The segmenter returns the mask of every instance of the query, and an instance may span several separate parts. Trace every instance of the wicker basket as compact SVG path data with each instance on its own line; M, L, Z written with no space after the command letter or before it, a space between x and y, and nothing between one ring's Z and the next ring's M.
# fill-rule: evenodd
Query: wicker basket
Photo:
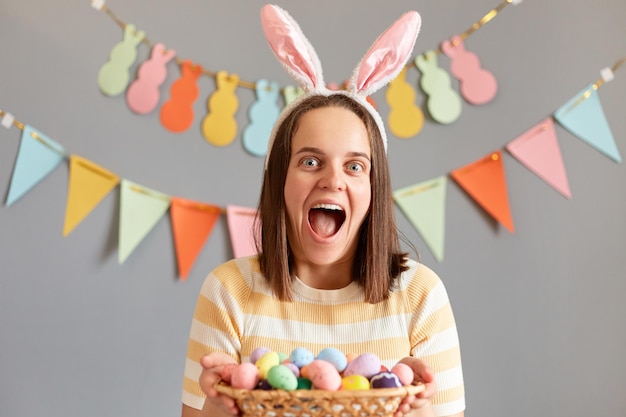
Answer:
M409 395L414 395L424 390L424 385L414 385L405 387L347 391L303 390L290 391L280 390L256 390L236 389L219 382L215 387L217 391L234 399L242 413L246 417L368 417L372 416L381 417L391 417L398 407L403 398Z

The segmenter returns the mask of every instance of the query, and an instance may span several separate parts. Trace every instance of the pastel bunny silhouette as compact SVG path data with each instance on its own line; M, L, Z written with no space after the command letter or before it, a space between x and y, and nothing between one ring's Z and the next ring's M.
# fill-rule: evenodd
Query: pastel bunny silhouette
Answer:
M405 77L406 71L406 67L391 81L386 91L386 99L390 108L388 119L389 127L393 134L400 138L409 138L415 136L422 130L424 122L424 116L422 111L415 103L416 94L411 84L406 81Z
M425 54L415 57L415 64L422 74L420 78L420 85L423 91L428 95L427 106L429 113L433 119L442 124L448 124L457 120L461 113L461 99L458 94L451 86L451 78L447 72L438 66L437 54L433 51L427 51Z
M132 83L127 91L126 97L128 106L135 112L141 114L147 114L156 108L160 97L159 86L165 81L167 74L166 64L176 55L174 50L167 50L163 44L157 43L153 47L150 59L142 63L138 71L138 78Z
M273 127L280 113L280 109L277 103L280 91L277 83L264 80L259 80L256 84L256 89L257 101L253 103L249 110L250 123L244 130L242 139L244 147L247 151L256 156L263 156L266 154L268 141Z
M197 81L202 73L203 69L200 65L195 65L188 60L182 63L182 75L172 85L170 91L170 99L161 107L160 118L161 122L164 127L173 132L181 132L187 130L193 122L194 117L193 104L199 94L199 90L197 86Z
M466 100L472 104L479 105L484 104L490 101L494 98L497 91L497 83L495 78L492 73L481 68L480 62L476 54L466 51L462 38L459 36L454 36L451 41L443 41L441 47L442 51L452 60L451 65L451 72L460 82L461 93Z
M225 146L231 143L235 139L237 132L237 123L235 118L235 114L238 108L239 102L235 92L239 82L239 76L235 74L229 74L225 71L221 71L216 75L217 89L208 100L208 106L209 112L202 122L202 131L205 138L209 143L218 146Z
M130 68L135 61L137 56L137 46L145 37L145 31L136 31L134 24L127 24L124 29L123 36L123 40L117 43L110 52L109 61L102 66L98 75L98 85L102 93L111 96L115 96L121 93L127 88L130 77Z
M305 92L303 90L301 87L290 86L286 86L283 91L283 96L285 104L286 105L290 104L290 103L296 99Z

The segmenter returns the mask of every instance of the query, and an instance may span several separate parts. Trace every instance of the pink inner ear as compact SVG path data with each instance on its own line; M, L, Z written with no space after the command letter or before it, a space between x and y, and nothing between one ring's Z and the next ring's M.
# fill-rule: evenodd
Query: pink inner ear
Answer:
M400 72L411 54L421 23L421 18L417 12L408 12L402 16L378 38L370 48L361 62L356 82L356 91L371 94L393 78Z
M308 86L317 87L321 80L319 74L321 65L318 63L318 59L310 44L293 18L286 12L273 5L267 5L263 7L261 14L262 26L267 39L274 53L279 60L287 69L294 78L303 86Z

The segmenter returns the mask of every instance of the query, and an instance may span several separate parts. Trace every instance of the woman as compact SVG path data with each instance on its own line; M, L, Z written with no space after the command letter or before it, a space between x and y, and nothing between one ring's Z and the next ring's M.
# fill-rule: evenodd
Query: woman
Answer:
M397 411L396 416L462 416L465 407L459 345L454 319L444 286L434 272L401 252L395 223L391 185L386 154L386 137L380 116L367 101L365 93L371 93L370 82L382 86L381 79L398 75L385 59L385 68L368 68L368 82L359 82L362 65L358 66L347 90L335 92L325 89L316 55L309 49L305 55L296 49L284 50L285 45L306 44L277 39L276 34L304 37L295 23L283 10L267 5L262 14L266 35L277 56L289 65L307 66L290 70L306 75L304 95L285 109L271 136L259 205L260 255L228 261L212 271L204 282L194 316L188 348L183 395L183 417L238 415L234 400L218 394L214 388L223 365L248 361L254 348L264 347L287 353L300 346L316 352L331 345L345 353L375 353L388 368L401 360L413 368L416 381L425 383L425 390L416 396L405 399ZM398 21L375 43L366 56L374 56L400 32L416 35L415 14ZM394 65L403 66L414 44L410 41L390 53L401 53Z

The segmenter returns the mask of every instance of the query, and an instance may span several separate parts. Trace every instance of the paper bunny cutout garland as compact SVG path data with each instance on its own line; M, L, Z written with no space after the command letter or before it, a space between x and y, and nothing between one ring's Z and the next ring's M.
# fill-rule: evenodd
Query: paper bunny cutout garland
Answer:
M305 92L287 105L283 110L272 131L268 144L268 149L265 163L267 167L271 149L278 127L297 104L310 96L342 94L352 98L362 105L373 117L381 134L386 151L387 139L382 118L373 106L367 101L367 97L386 85L399 74L406 64L412 52L421 24L420 15L413 10L404 14L376 39L354 70L345 90L329 90L324 81L321 63L314 49L296 22L286 11L275 5L265 5L261 11L261 23L268 42L276 57L290 75Z

